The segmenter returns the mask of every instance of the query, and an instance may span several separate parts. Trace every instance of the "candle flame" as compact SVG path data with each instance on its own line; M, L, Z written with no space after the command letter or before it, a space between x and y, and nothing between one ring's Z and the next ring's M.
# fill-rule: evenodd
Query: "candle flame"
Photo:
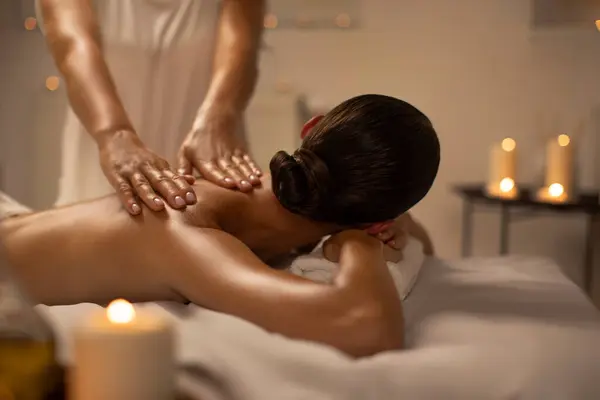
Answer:
M514 139L510 138L506 138L502 141L501 145L502 149L507 152L509 152L513 151L516 147L516 142Z
M570 138L569 136L565 134L562 134L558 136L558 140L559 146L564 147L569 145L570 143Z
M509 178L503 178L500 182L499 186L500 190L500 191L505 193L509 192L515 187L515 183L513 179Z
M118 324L125 324L129 323L134 320L135 316L135 310L131 303L123 299L118 299L111 302L108 306L106 311L108 320L113 323Z
M564 192L564 186L558 183L552 183L548 188L548 192L550 196L555 197L560 197Z

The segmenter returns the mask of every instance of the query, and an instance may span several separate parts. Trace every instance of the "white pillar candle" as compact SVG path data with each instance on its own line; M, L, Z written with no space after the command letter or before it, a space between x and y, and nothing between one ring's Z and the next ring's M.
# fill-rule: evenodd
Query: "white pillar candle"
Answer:
M172 400L174 396L174 374L175 370L174 347L174 333L168 322L154 315L136 314L132 305L124 300L116 300L107 307L106 312L99 313L74 331L74 365L71 372L70 383L70 398L74 400Z
M510 138L505 138L502 142L493 145L490 156L489 177L487 186L487 190L490 195L510 198L517 196L517 190L515 182L516 172L516 143L514 139Z
M546 177L545 183L548 188L554 184L559 184L563 186L565 193L569 193L572 188L572 176L573 172L572 157L573 157L571 140L568 135L563 134L550 140L547 145L547 154Z
M571 139L567 134L562 134L549 140L546 149L546 165L545 186L538 191L538 198L543 201L562 203L568 201L571 196L573 175L573 153Z

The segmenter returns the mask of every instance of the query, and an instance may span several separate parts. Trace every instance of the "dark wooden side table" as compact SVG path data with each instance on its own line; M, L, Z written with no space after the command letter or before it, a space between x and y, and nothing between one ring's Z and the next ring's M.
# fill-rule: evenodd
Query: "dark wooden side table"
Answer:
M472 246L473 224L474 214L477 205L488 205L500 210L500 216L499 255L505 255L509 253L510 224L518 219L528 218L537 216L544 213L565 214L577 214L584 215L586 219L586 230L583 272L584 288L589 294L592 288L593 280L594 231L600 215L599 193L581 193L570 202L562 204L554 204L538 201L535 197L535 191L528 188L520 188L520 195L514 199L504 199L488 196L484 184L471 184L469 185L455 185L452 190L463 198L462 224L462 257L471 256Z

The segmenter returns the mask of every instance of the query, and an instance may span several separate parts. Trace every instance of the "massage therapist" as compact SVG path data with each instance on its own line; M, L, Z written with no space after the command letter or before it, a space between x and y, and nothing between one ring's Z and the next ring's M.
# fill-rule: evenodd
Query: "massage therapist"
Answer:
M196 202L192 174L195 169L206 179L225 187L249 191L259 182L260 171L249 155L244 138L244 113L257 81L257 54L261 39L265 0L36 0L37 14L54 60L65 81L70 105L62 134L62 167L58 205L93 198L116 191L127 210L133 215L141 213L140 201L156 212L168 205L180 209ZM169 162L156 154L165 154Z

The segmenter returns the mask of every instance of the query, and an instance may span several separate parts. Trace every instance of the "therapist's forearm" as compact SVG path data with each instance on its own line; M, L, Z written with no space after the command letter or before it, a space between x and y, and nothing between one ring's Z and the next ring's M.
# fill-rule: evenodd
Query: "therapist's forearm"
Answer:
M258 76L258 56L263 28L263 18L265 10L265 0L224 0L219 23L212 79L206 98L200 109L199 113L218 107L220 111L236 113L242 112L246 109L255 87Z
M117 91L102 52L100 34L92 6L89 0L41 0L40 3L45 25L47 42L56 64L64 79L71 106L85 128L99 144L105 139L118 132L133 132L132 125L119 98Z

